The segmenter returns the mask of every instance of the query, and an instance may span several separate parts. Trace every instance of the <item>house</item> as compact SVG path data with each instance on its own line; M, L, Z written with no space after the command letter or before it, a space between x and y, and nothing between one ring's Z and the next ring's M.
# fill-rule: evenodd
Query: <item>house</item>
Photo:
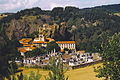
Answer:
M40 34L39 37L34 39L34 41L45 41L45 37L44 36Z
M50 38L46 38L42 35L39 35L39 37L34 39L32 43L33 44L37 47L42 47L40 46L46 47L48 45L46 44L52 41L56 41L54 39Z
M42 65L48 65L49 64L49 60L47 59L43 59L42 61Z
M40 46L45 47L46 47L48 42L42 41L33 41L32 44L33 44L37 47L42 47Z
M19 47L18 50L21 54L23 56L25 56L24 52L25 53L29 51L31 51L37 48L38 47Z
M23 38L18 41L22 44L29 44L32 40L32 38Z
M62 57L64 63L69 63L69 60L73 57L71 55L67 54L63 54Z
M69 66L75 66L76 65L74 61L70 61L69 64Z
M93 61L93 58L92 53L87 53L83 50L81 51L77 51L76 53L77 57L77 61L79 61L79 63L86 63L87 62L88 63Z
M23 54L27 52L27 50L23 48L18 48L18 50L21 54L23 56L25 55Z
M66 48L70 50L76 50L76 48L75 41L57 41L56 43L58 44L62 51L63 50Z
M102 58L99 53L92 53L93 59L94 61L101 60L102 60Z

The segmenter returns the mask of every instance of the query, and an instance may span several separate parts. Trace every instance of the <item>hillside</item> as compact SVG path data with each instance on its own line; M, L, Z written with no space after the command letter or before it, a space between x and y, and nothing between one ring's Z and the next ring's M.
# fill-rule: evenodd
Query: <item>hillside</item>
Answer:
M106 5L94 7L96 8L100 8L105 9L112 12L120 12L120 4L116 4L112 5Z
M103 80L100 78L95 77L96 73L94 71L94 67L100 66L103 64L99 63L101 64L97 64L85 67L77 69L72 70L68 70L65 74L65 76L68 76L69 80ZM45 80L45 76L48 76L49 71L40 69L28 68L29 69L25 68L21 68L19 69L23 69L23 74L27 75L25 74L27 74L28 76L31 71L37 72L38 70L41 75L42 73L42 76L40 80ZM86 78L86 76L87 76L87 77Z
M42 29L41 32L43 32L46 36L47 37L51 37L55 39L56 40L75 40L77 43L77 48L83 50L83 49L89 51L95 51L95 49L99 48L101 42L103 38L101 37L105 34L113 35L114 33L119 32L120 32L120 25L119 20L120 22L120 18L119 16L114 14L116 12L118 13L120 9L119 4L117 5L109 5L96 7L92 8L84 9L80 9L75 7L71 7L69 6L64 8L60 7L57 7L53 9L50 11L41 10L41 8L35 7L37 8L26 9L16 13L3 18L0 21L0 43L2 44L6 42L6 39L13 40L17 39L17 40L23 37L33 37L33 39L36 35L34 34L37 33L38 29L40 28ZM44 27L45 29L44 31L43 29L43 25L47 25Z

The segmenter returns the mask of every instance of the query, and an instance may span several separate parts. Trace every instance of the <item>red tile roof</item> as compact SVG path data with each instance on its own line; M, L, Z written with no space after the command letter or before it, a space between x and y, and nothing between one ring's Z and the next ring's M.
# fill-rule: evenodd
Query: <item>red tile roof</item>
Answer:
M24 47L25 49L29 49L33 50L37 48L38 47Z
M25 44L22 46L26 46L31 47L35 45L33 44Z
M21 52L25 53L25 52L36 49L36 47L21 47L23 48L18 48L18 51ZM28 50L29 49L31 50Z
M52 41L56 41L54 39L50 38L46 38L46 40Z
M42 41L34 41L31 43L46 43L48 42Z
M24 52L23 53L27 52L27 50L23 48L18 48L19 53L20 52Z
M62 44L75 44L75 41L58 41L55 43Z
M18 41L20 42L27 43L33 40L32 39L32 38L23 38Z

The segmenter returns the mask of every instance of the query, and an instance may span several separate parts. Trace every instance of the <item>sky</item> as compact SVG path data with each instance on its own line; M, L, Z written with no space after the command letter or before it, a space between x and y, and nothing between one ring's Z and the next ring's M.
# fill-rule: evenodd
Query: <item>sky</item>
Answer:
M44 10L50 10L54 8L55 7L61 7L70 6L74 6L80 8L85 8L97 6L112 4L119 4L120 2L120 0L0 0L0 13L9 12L16 12L27 8L38 7L39 7Z

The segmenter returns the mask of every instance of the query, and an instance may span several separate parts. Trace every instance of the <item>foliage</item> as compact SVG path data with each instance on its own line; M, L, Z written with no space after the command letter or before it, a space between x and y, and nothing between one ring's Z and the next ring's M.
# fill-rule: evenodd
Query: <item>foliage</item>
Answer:
M40 80L41 76L42 75L37 72L38 73L36 73L32 71L31 71L29 75L25 75L22 73L18 74L17 76L13 74L13 75L10 76L10 80Z
M97 77L101 78L99 77L104 77L107 79L105 80L110 80L108 79L113 80L119 80L120 78L120 33L116 34L118 33L115 34L111 37L107 38L109 39L105 41L104 42L101 46L101 50L99 51L101 51L101 55L103 59L103 66L102 67L98 67L95 71L98 72L98 73Z
M9 68L12 63L15 67L16 65L14 61L21 56L20 55L20 54L17 50L18 43L14 41L9 41L11 40L7 41L6 45L5 43L4 46L3 45L0 49L0 64L1 62L0 67L0 76L7 77L9 76ZM11 61L11 63L10 64L7 62ZM18 68L13 69L15 70Z
M30 28L33 28L34 26L38 26L38 27L45 23L51 23L52 24L57 23L58 25L62 22L64 22L67 24L64 26L60 26L60 28L55 30L54 33L49 34L56 40L75 40L77 43L77 48L80 50L85 50L91 52L95 52L96 48L95 50L94 47L98 48L99 47L101 42L99 40L101 34L107 32L112 35L115 33L120 31L120 25L119 20L120 22L120 17L115 15L114 16L114 12L119 12L119 5L115 4L117 5L110 5L95 7L93 8L81 9L74 7L69 6L64 8L60 7L53 8L53 10L49 11L42 10L39 8L38 7L29 9L22 10L19 12L18 12L0 20L1 26L2 32L6 32L7 27L12 26L8 22L12 23L12 19L13 21L15 18L15 22L19 22L17 23L22 24L18 21L20 20L24 21L23 17L31 17L29 16L37 17L39 18L33 19L32 19L33 21L26 20L25 24L19 27L28 27L22 31L26 34L26 35L19 33L19 38L23 36L35 37L36 36L38 32L35 32L31 33L31 29ZM72 27L73 25L76 26L76 30L75 31ZM16 33L12 35L18 35L18 33ZM9 33L5 33L6 35L11 34ZM12 32L15 32L16 30L12 30ZM19 25L16 23L16 27L17 26ZM46 17L41 17L43 16L48 16ZM29 31L24 31L24 30L28 30ZM6 26L4 25L2 24L6 24ZM37 28L33 29L36 30ZM22 30L17 30L19 31L21 31ZM4 31L3 29L4 26ZM29 29L28 28L29 26Z
M73 51L67 48L64 48L64 54L66 50L67 51L69 52L67 53L71 53Z
M21 75L17 75L18 80L23 80L23 76L24 77L22 73L19 74Z
M28 57L34 57L42 55L47 53L46 49L45 49L41 47L42 48L37 48L31 51L25 53L25 56Z
M66 75L64 75L66 71L64 67L64 65L60 57L60 55L58 59L54 58L56 57L51 58L50 67L51 72L49 72L49 77L46 78L46 80L68 80L68 76L66 79L65 76Z
M17 71L18 67L15 62L12 61L12 62L8 64L10 65L8 69L9 71L10 76L11 74L14 75Z
M32 71L29 75L24 76L24 80L40 80L41 76L41 74L39 74L39 71L37 72L36 73Z
M69 49L68 48L64 48L64 51L69 51Z
M22 72L16 76L16 68L15 64L11 63L9 70L10 76L9 75L9 80L40 80L41 76L41 74L39 74L39 70L36 72L31 71L29 75L24 75Z
M39 32L37 31L35 31L28 36L28 37L32 37L33 38L38 37Z
M100 8L111 11L112 12L120 12L120 5L118 4L114 5L106 5L95 7L96 8Z
M46 47L47 51L49 52L54 50L55 48L56 51L60 51L60 47L58 45L55 41L51 41L53 42L48 43Z
M20 38L26 35L27 36L31 34L29 34L32 30L31 28L34 26L29 26L31 25L38 26L38 27L44 23L49 23L53 24L56 23L61 24L59 23L64 22L67 24L64 26L60 26L60 28L55 30L51 35L56 40L75 40L77 44L77 49L80 50L85 50L91 52L98 52L98 49L100 49L100 45L102 41L102 37L103 33L107 33L111 35L112 35L117 32L120 32L120 17L115 15L114 16L114 12L120 13L119 5L110 5L105 6L92 8L83 9L79 9L75 7L65 7L65 9L60 7L59 8L55 8L51 11L40 10L42 9L38 8L35 8L22 10L16 13L10 15L1 19L0 20L0 62L2 66L0 66L0 76L7 76L8 70L8 61L10 60L14 60L19 57L20 53L17 52L17 43L15 40ZM31 16L36 17L37 17L36 19L31 22L22 18L26 16L27 17ZM50 51L54 49L55 47L50 44L47 46L47 50ZM49 18L42 18L42 15L46 15L51 17ZM33 38L36 34L37 36L37 32L33 32L31 35ZM77 27L76 28L75 31L72 27L73 25ZM38 51L38 53L35 55L39 55L39 52L43 52L45 51ZM10 39L7 37L11 37L12 40L8 40ZM10 28L10 31L8 31L8 28ZM19 26L20 27L15 27L15 26ZM34 27L35 29L34 30L38 29ZM59 51L57 48L56 51ZM17 37L15 36L16 34L17 36ZM107 39L105 38L104 38L105 40ZM24 21L24 26L23 24Z

